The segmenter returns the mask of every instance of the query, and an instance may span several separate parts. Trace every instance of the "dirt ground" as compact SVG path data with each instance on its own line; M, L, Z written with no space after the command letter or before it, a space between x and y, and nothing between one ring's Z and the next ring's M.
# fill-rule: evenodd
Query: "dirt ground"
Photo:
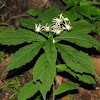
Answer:
M1 74L0 79L0 100L11 100L9 99L14 92L12 91L17 89L13 87L9 87L12 86L16 86L17 84L18 89L21 85L22 86L31 80L32 80L32 69L31 69L28 71L24 73L22 74L24 75L19 75L18 77L19 83L16 83L16 77L12 77L12 76L9 78L10 77L6 78L8 73L5 73L7 74L3 76L1 75L3 71L4 71L8 64L11 58L12 54L8 54L10 55L4 58L4 62L0 63L0 76ZM99 79L94 79L96 80L96 84L94 85L89 85L81 83L79 85L76 81L76 85L77 84L80 86L78 90L71 91L70 93L72 94L73 98L73 100L100 100L100 79L98 78ZM55 88L64 82L65 82L72 81L68 79L60 76L58 75L55 77L57 78L57 82ZM94 64L96 68L98 74L99 73L100 75L100 70L99 72L100 68L99 69L100 65L100 57L94 57L96 58L92 58L97 60L94 60ZM60 96L55 96L57 97L56 100L70 100L69 97L68 93L67 92L65 93L61 96L59 97ZM14 99L13 97L12 100L17 100L16 94ZM52 100L52 96L51 98L48 100ZM14 83L11 84L12 80Z

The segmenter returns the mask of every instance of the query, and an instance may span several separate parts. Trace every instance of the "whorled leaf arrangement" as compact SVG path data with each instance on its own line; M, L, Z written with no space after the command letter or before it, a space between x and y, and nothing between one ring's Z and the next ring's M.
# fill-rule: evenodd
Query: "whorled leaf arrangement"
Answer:
M3 45L16 45L21 44L25 42L29 43L29 44L21 48L13 55L11 60L6 70L4 71L9 71L20 67L28 63L39 53L40 49L43 49L44 51L38 59L33 69L33 80L21 88L20 87L20 91L18 95L18 100L25 100L31 97L37 93L39 90L42 95L43 99L46 100L46 95L49 90L54 83L54 80L56 76L56 69L58 69L62 71L65 71L69 73L74 77L86 83L90 84L94 84L95 82L92 76L96 75L92 61L88 54L84 53L83 51L79 51L68 45L64 44L63 45L61 40L66 41L68 41L82 47L89 48L95 46L99 49L100 49L100 45L99 44L93 37L88 34L92 29L92 25L85 21L72 22L72 25L70 22L68 18L67 17L63 17L63 13L62 15L61 12L56 6L52 6L52 7L42 12L42 11L34 9L29 10L27 13L33 17L37 16L37 18L35 19L23 19L18 22L27 29L21 28L17 30L13 29L3 30L0 33L0 43ZM70 90L77 89L78 86L74 83L70 82L69 83L65 83L63 84L56 90L55 95L65 92ZM65 64L56 65L57 57L57 53L59 52L60 53L62 58L65 63Z

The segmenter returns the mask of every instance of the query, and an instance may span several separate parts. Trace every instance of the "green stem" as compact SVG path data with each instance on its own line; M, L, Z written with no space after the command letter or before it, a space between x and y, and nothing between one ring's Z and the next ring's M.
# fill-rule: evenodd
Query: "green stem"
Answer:
M53 86L53 100L55 100L55 96L54 92L55 88L54 83Z
M5 3L3 3L1 7L0 8L0 9L4 7L5 5Z
M68 95L70 99L71 100L72 100L73 97L72 96L70 93L70 91Z

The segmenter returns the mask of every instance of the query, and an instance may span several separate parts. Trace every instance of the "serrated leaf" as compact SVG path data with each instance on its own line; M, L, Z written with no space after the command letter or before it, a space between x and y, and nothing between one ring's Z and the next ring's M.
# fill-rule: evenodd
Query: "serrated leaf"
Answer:
M91 28L87 23L85 27L85 22L83 25L80 23L79 23L74 26L71 27L73 27L72 30L68 32L69 31L65 31L60 34L60 35L55 37L54 40L57 42L61 40L63 40L71 42L76 44L77 45L82 46L80 47L90 48L94 46L97 46L98 49L100 49L100 45L99 42L96 41L93 37L86 33L90 33L88 32L92 29ZM86 28L87 27L89 28Z
M77 77L79 77L79 81L83 81L85 83L92 84L96 84L95 80L94 79L91 75L87 75L83 74L81 76L79 73Z
M44 42L39 43L41 42L36 42L38 43L34 43L21 48L20 50L19 50L13 55L11 60L8 66L5 71L13 70L13 69L21 67L23 65L24 65L32 60L38 53L41 48L44 44Z
M56 64L57 55L57 51L55 46L52 41L52 40L49 39L46 43L46 46L45 44L44 48L46 55L47 61L49 62L52 67L54 67Z
M98 42L91 36L87 34L83 34L77 33L74 34L73 32L67 33L69 32L63 32L60 36L56 37L55 40L56 42L60 40L63 40L71 42L76 44L82 47L89 48L96 46L100 51L100 46L99 42Z
M74 20L78 19L79 15L78 14L74 8L72 8L68 11L66 11L63 15L64 17L68 17L70 20ZM73 16L72 17L72 15L73 15Z
M48 32L43 31L40 33L44 36L49 37L50 34L46 33Z
M47 9L42 13L39 15L39 21L40 19L42 24L48 24L46 23L51 24L52 24L52 18L57 17L60 13L61 15L61 11L59 10L60 9L55 6L53 6Z
M41 100L42 96L40 95L39 95L33 100Z
M67 8L66 6L67 9L71 7L73 7L80 3L80 0L62 0L66 5L67 3Z
M77 73L73 71L69 68L67 68L69 67L64 64L58 64L60 65L56 65L56 68L61 71L64 71L69 73L76 78L78 78L78 80L83 82L86 83L91 84L95 84L95 82L92 76L91 75L81 74Z
M67 9L75 5L75 2L71 0L62 0L66 5L67 3L67 8L66 6Z
M96 21L93 25L94 27L93 28L93 32L98 33L96 34L100 35L100 21Z
M44 100L46 100L46 95L48 91L50 91L51 86L54 84L54 79L56 77L56 67L54 66L54 68L51 68L50 64L48 62L47 65L45 66L45 69L43 70L43 73L41 74L43 79L40 80L42 81L42 86L40 87L40 91L44 99ZM46 68L46 67L48 67ZM44 73L44 74L43 74Z
M43 12L41 10L37 9L31 9L27 11L27 15L28 14L34 17L34 16L38 16Z
M84 16L90 18L92 17L90 15L88 9L89 6L87 5L80 5L82 6L77 6L76 9L78 12L79 13Z
M35 30L35 23L38 24L39 22L39 20L37 19L22 19L20 20L19 21L19 22L22 26L32 30Z
M80 6L85 5L91 6L91 5L90 1L86 0L81 0L80 2Z
M37 19L22 19L18 21L20 22L19 23L24 27L35 31L35 24L39 24L40 23L41 24L39 20ZM48 36L47 32L42 31L41 33L45 36L48 37Z
M24 86L20 88L20 92L18 94L18 100L25 100L31 97L36 94L39 90L40 86L40 83L34 84L33 81L31 81L25 85Z
M100 9L95 7L96 6L92 6L88 8L88 10L90 14L90 15L94 16L99 15L100 17Z
M57 95L67 91L77 89L78 87L78 85L72 82L64 82L64 83L60 85L54 93L56 94L54 95Z
M34 67L33 72L33 81L36 82L38 80L40 80L42 84L41 88L40 86L40 91L44 99L45 100L46 100L46 95L48 91L49 91L51 87L54 82L54 79L56 75L56 67L55 66L53 67L49 64L46 58L46 55L44 54L42 54L37 61Z
M100 5L100 2L94 1L95 2L90 2L91 5Z
M93 27L93 25L88 22L84 20L81 20L76 22L72 22L72 29L71 32L75 32L75 33L78 32L78 33L80 32L81 33L87 34L90 33ZM75 31L77 31L75 32Z
M56 44L56 48L57 47L59 52L60 52L62 58L68 67L73 71L81 73L88 73L94 75L95 75L95 71L93 63L89 55L81 51L77 51L77 50L70 46L65 45L61 44Z
M80 0L71 0L75 2L75 5L78 5L80 2Z
M81 0L80 3L80 5L88 5L89 3L88 0ZM90 6L91 5L89 5L89 6Z
M29 42L28 43L35 41L46 41L46 39L42 36L38 34L31 31L24 29L20 28L17 30L12 29L2 30L2 32L0 32L0 43L4 45L16 45L21 44L25 42Z

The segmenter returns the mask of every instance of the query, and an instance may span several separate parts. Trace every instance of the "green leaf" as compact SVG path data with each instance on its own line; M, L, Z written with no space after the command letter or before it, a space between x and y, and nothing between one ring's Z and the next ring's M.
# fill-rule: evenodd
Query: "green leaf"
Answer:
M82 46L80 47L90 48L94 46L97 46L98 49L100 49L100 45L99 42L96 41L93 37L86 33L90 33L88 32L92 29L91 28L90 26L92 26L87 23L82 23L84 24L80 23L76 23L75 26L72 26L72 30L68 32L69 31L65 31L60 34L60 35L55 37L54 40L57 42L61 40L63 40L71 42L76 44L77 45Z
M44 42L39 43L41 42L36 42L38 43L34 43L21 48L20 50L19 50L13 55L11 60L8 66L5 71L7 71L17 68L22 67L20 66L24 65L32 60L38 53L41 48L44 44Z
M46 55L47 60L53 68L54 66L55 68L57 56L57 51L55 46L52 41L52 40L49 39L46 43L46 46L45 44L44 48Z
M0 29L0 34L3 30L4 29Z
M80 3L80 0L62 0L66 5L67 3L67 8L66 6L67 9L71 7L73 7Z
M78 87L78 85L74 83L70 82L64 82L64 83L60 85L54 93L56 94L54 95L57 95L67 91L77 89Z
M85 5L91 6L91 5L90 1L86 0L81 0L80 2L80 6Z
M78 80L83 82L86 83L91 84L95 84L95 82L92 76L91 75L81 74L77 73L73 71L64 64L58 64L60 65L56 65L56 68L61 71L64 71L69 73L76 78L78 78Z
M67 8L66 6L67 9L75 5L75 2L72 0L62 0L66 5L67 3Z
M71 32L68 33L68 32L64 32L61 35L55 38L55 41L57 42L57 41L59 41L59 40L65 40L74 43L82 47L89 48L96 46L100 50L100 45L99 42L97 42L93 37L87 34L80 34L80 33L77 33L75 32L75 33ZM75 33L76 33L76 34Z
M0 43L4 45L16 45L21 44L25 42L29 42L28 43L35 41L46 41L46 39L38 34L31 31L24 29L20 28L17 30L12 29L2 30L2 32L0 32Z
M70 20L74 20L78 19L79 15L78 14L74 8L69 9L71 10L65 12L63 16L66 17L70 18L68 19ZM73 16L72 17L72 15L73 15Z
M40 23L41 24L39 20L37 19L21 19L23 20L19 20L19 23L24 27L35 31L35 24L39 24ZM48 37L48 36L47 32L42 31L41 33L45 36Z
M69 4L70 2L69 0L62 0L65 4ZM71 2L71 3L72 3L73 2Z
M86 17L91 18L90 13L89 15L88 7L90 6L86 5L80 5L82 6L77 6L76 9L78 12L80 14Z
M43 31L40 33L44 35L43 36L49 37L50 34L46 33L48 32Z
M39 95L33 100L41 100L43 98L41 97L43 96Z
M80 0L71 0L75 2L75 5L78 5L80 2Z
M7 26L9 24L5 23L0 23L1 27L3 24L3 26Z
M77 77L79 77L79 81L83 81L85 83L92 84L96 84L95 80L94 79L91 75L87 75L83 74L82 75L80 74L79 73Z
M41 88L40 86L40 91L44 99L45 100L46 100L46 94L50 89L53 83L54 83L54 79L56 75L56 67L55 66L53 67L48 63L45 53L41 55L37 61L34 67L33 72L33 79L36 83L37 80L40 80L42 84Z
M39 21L40 19L42 24L48 24L46 23L51 24L52 24L52 18L57 17L60 13L61 15L61 11L59 10L60 9L55 6L53 6L47 9L42 13L39 15Z
M92 6L88 8L88 12L89 10L90 15L95 16L97 15L100 16L100 9L94 6Z
M98 23L97 28L97 32L99 35L100 37L100 23ZM99 22L100 22L100 21L99 20ZM99 41L99 43L100 43L100 42Z
M27 11L28 14L34 17L34 16L38 16L43 12L38 9L31 9Z
M88 73L94 75L95 75L95 71L93 63L90 56L87 54L81 51L77 51L77 50L70 46L65 45L61 44L56 44L56 48L57 47L59 52L60 52L62 58L68 67L73 71L81 73Z
M33 81L31 81L25 85L24 86L20 88L20 92L18 94L18 100L25 100L31 97L37 93L39 91L40 85L39 83L35 84L34 85Z
M95 2L90 2L91 5L100 5L100 2L94 1Z
M20 20L19 21L19 22L22 26L32 30L35 30L35 23L38 24L39 22L39 20L37 19L22 19Z
M98 33L96 34L100 35L100 21L96 21L93 25L94 27L93 28L93 32Z
M84 34L87 34L90 33L93 27L93 25L86 21L85 20L81 20L76 22L72 22L72 30L70 32L75 32L74 35L77 32L79 33L79 32ZM75 31L77 31L75 32Z

